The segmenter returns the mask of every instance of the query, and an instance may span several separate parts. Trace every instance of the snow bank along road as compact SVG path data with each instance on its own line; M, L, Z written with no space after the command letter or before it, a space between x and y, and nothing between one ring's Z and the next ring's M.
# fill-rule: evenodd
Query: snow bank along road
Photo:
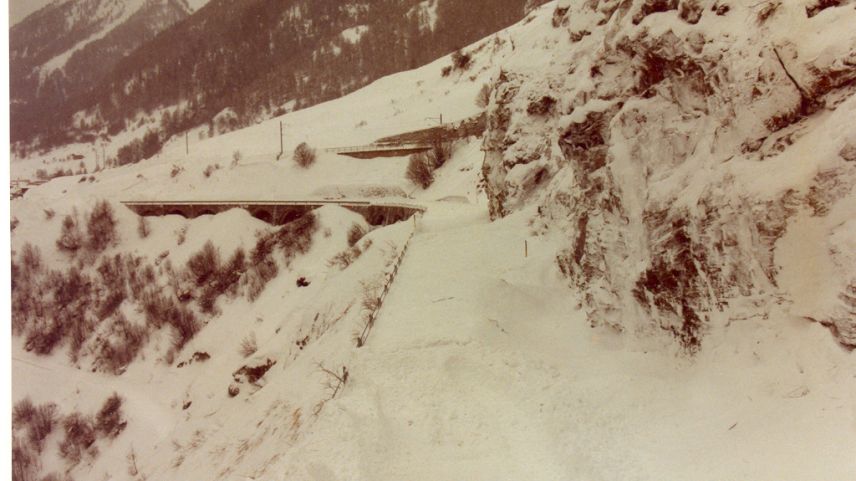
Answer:
M434 202L421 220L368 341L348 363L352 378L342 395L326 409L306 441L295 447L293 472L316 480L367 479L379 480L420 479L518 480L811 479L855 473L850 426L824 407L845 402L850 388L834 381L848 368L842 364L830 371L813 346L826 345L823 329L794 321L737 325L690 362L661 347L649 350L631 336L591 329L560 276L553 257L558 239L530 236L527 224L531 211L490 223L483 206Z

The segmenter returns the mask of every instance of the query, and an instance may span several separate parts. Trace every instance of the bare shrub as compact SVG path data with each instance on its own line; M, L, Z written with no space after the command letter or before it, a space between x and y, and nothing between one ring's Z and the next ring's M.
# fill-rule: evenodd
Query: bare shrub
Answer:
M345 386L349 379L349 372L346 366L342 366L341 373L330 370L324 367L323 363L319 363L318 366L319 371L325 376L324 386L328 393L328 397L316 404L313 411L316 416L320 413L326 403L327 402L335 398L338 393Z
M22 428L30 424L35 415L36 408L29 396L17 402L13 407L12 420L12 425L14 429Z
M252 301L256 300L263 290L266 284L276 276L278 272L278 268L276 263L272 256L273 244L272 239L265 240L266 236L260 236L255 247L251 253L251 263L246 275L247 291L248 298Z
M464 70L468 69L471 63L471 55L462 51L460 48L453 53L451 57L453 66L455 69Z
M117 239L116 228L117 222L111 205L105 200L100 200L95 206L92 212L89 216L87 224L88 242L88 247L95 252L101 252L107 247L116 243Z
M306 142L301 142L295 149L293 155L293 159L300 167L307 168L315 162L316 158L315 150L310 147Z
M150 234L151 230L149 222L147 218L143 216L139 216L138 219L137 232L140 238L143 239L147 238Z
M106 371L116 375L121 374L136 357L142 349L148 337L148 328L144 325L135 325L129 322L123 315L119 314L111 327L111 339L103 341L98 352L98 359Z
M491 92L491 88L489 84L484 84L479 91L475 99L475 105L480 108L486 108L489 103L490 99Z
M758 24L760 25L766 22L770 17L774 15L781 5L781 1L777 0L767 0L758 12L756 19Z
M230 166L232 168L233 168L237 167L242 159L242 154L239 150L235 150L233 153L232 158L232 162Z
M83 236L75 216L67 215L63 220L62 228L60 236L56 243L59 250L73 254L77 252L83 245Z
M203 170L203 174L205 178L209 178L215 171L220 169L221 168L218 162L215 164L210 164Z
M207 241L201 250L191 256L187 263L187 267L192 275L197 286L204 286L220 268L219 252L214 246L211 241Z
M175 164L173 164L170 173L170 177L173 178L177 177L178 175L184 171L184 168Z
M44 214L46 220L50 220L54 218L55 214L55 210L49 208L43 210Z
M28 439L37 452L41 452L44 446L45 439L52 431L57 422L57 406L52 403L46 403L35 408L28 427Z
M177 245L181 245L185 242L188 229L188 225L184 225L176 231L177 241Z
M434 169L440 168L451 158L452 152L452 143L444 139L441 131L432 139L431 148L427 153L429 159Z
M354 222L348 232L347 240L350 247L352 247L358 243L365 235L367 233L366 229L359 224L355 223Z
M18 437L13 435L12 442L12 481L31 481L35 478L38 468L38 456L26 442Z
M53 350L62 340L65 334L65 331L61 322L55 320L49 319L39 325L33 328L28 334L25 345L27 350L33 351L37 354L44 355L50 354Z
M308 212L299 218L281 227L273 233L273 238L276 245L282 250L285 257L286 263L290 262L293 258L300 254L305 254L311 246L312 235L317 231L318 227L317 219L314 213Z
M426 190L433 182L434 180L433 169L434 171L433 161L425 152L411 154L406 172L406 178L415 184Z
M251 332L248 336L243 339L240 344L239 353L242 357L246 358L254 354L258 349L257 342L255 334Z
M188 309L183 307L179 307L169 312L168 322L173 326L175 333L173 340L173 346L176 351L180 351L195 335L200 329L200 325L194 313Z
M80 462L84 453L92 446L95 441L95 431L92 420L79 413L73 413L64 419L63 426L65 436L64 440L60 443L60 453L62 457L68 460L74 465Z
M30 243L26 243L23 247L20 255L21 263L25 277L30 278L41 271L43 264L41 253L39 248Z
M229 291L234 292L241 278L247 270L245 255L243 248L238 248L228 262L219 269L204 289L200 297L200 306L203 312L213 314L216 300L219 296Z
M127 421L123 420L122 411L122 399L115 391L111 396L107 398L96 416L95 423L95 427L97 431L106 437L111 439L116 437L124 430L127 425Z
M355 261L362 253L361 248L354 246L337 254L326 263L330 267L338 267L343 270Z

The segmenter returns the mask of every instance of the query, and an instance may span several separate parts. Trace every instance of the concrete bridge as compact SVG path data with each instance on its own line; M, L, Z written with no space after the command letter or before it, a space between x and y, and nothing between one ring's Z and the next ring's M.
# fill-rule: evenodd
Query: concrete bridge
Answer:
M407 144L397 145L376 143L367 145L346 147L332 148L325 149L326 151L340 155L363 159L382 157L395 157L406 156L414 153L426 151L430 149L430 145L424 144Z
M239 208L246 210L253 216L272 225L282 225L298 218L304 214L324 205L337 205L361 214L372 225L387 225L407 219L417 213L421 213L427 210L423 206L405 203L341 200L292 200L290 201L123 201L122 204L141 216L179 215L186 218L194 218L204 215L212 215L232 209Z

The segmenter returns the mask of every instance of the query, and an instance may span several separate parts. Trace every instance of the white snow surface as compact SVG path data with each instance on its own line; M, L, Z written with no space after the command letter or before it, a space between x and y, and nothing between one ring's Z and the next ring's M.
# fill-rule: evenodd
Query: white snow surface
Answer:
M359 42L363 35L367 33L370 27L366 25L359 25L343 30L341 33L342 38L347 42L351 44L355 44Z
M79 176L56 179L12 201L12 215L21 222L12 234L13 251L29 242L39 246L49 266L66 267L69 259L55 248L62 217L76 208L81 214L103 197L115 205L121 241L107 253L132 251L151 260L165 251L176 267L211 239L224 257L240 246L250 251L257 231L271 228L240 209L189 220L174 215L150 219L152 235L139 240L135 215L117 203L122 200L283 200L379 192L406 193L428 208L424 216L370 231L371 246L345 271L328 266L325 261L348 246L344 237L352 223L365 223L357 214L331 205L318 211L320 225L310 251L285 266L254 303L241 298L219 303L221 310L179 354L176 363L204 350L212 359L178 368L162 359L170 339L163 333L150 341L143 354L120 376L89 372L85 359L72 367L61 349L45 358L24 351L22 339L13 338L13 402L29 396L36 402L57 402L63 412L94 412L112 391L123 396L128 427L116 440L98 440L99 457L71 467L56 454L57 431L48 438L42 473L67 471L74 479L379 481L386 480L844 480L856 478L856 358L840 347L824 327L800 318L799 308L820 301L797 297L795 309L785 303L764 317L748 305L746 319L714 324L700 353L690 360L662 339L589 327L579 294L569 289L554 261L568 236L553 230L535 236L531 227L535 207L526 207L501 220L489 222L485 196L478 191L482 155L479 138L458 142L453 158L437 172L435 184L423 192L404 179L407 158L352 159L327 152L324 147L366 144L383 136L432 125L427 116L457 121L479 112L472 99L506 62L539 68L532 45L548 45L553 2L497 36L514 42L479 41L471 71L440 77L448 57L412 71L386 77L351 95L204 141L191 133L188 156L184 138L174 139L152 160L95 174L95 182L79 182ZM352 337L360 327L361 282L376 282L406 243L408 249L365 346L356 349ZM795 292L830 273L828 264L792 261L804 240L783 238L781 251L786 288ZM852 258L856 232L851 209L833 213L824 228L836 230L840 256ZM237 397L226 395L234 371L247 362L277 361L258 386L243 384ZM78 149L92 166L94 156L80 146L12 163L12 177L29 177L46 160ZM349 381L337 396L315 409L328 395L319 363L330 369L349 368ZM318 160L309 170L294 166L289 153L303 140L318 149ZM805 217L787 235L811 238L819 221ZM247 360L237 352L241 340L252 332L260 349ZM278 162L280 121L284 127L285 157ZM112 152L134 135L127 132L106 148ZM134 453L139 476L128 475L130 452ZM313 280L308 288L295 287L298 276ZM178 246L175 232L186 227L186 241ZM217 163L221 168L206 178L201 171ZM230 167L234 151L242 152L240 164ZM295 344L308 335L309 343L302 350ZM54 219L45 220L44 209L56 211ZM751 183L748 169L735 174ZM128 309L129 320L143 315Z

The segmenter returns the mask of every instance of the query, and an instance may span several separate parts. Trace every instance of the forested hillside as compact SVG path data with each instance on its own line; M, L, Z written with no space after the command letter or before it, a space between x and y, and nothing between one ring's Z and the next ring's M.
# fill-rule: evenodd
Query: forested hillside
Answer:
M345 3L332 0L246 1L212 0L209 4L124 57L107 72L90 72L100 80L86 82L88 90L77 92L40 93L40 98L49 99L52 109L44 109L45 102L20 104L14 111L13 141L29 142L40 135L40 148L91 138L94 133L118 133L138 112L151 112L161 107L181 105L180 112L173 111L159 135L165 138L177 127L184 128L209 122L225 108L234 113L236 126L245 125L260 117L283 112L282 107L301 108L341 96L390 73L416 67L520 20L527 9L540 2L521 0L427 0L375 0ZM81 111L86 122L69 131L73 116ZM13 97L18 98L23 88L13 81ZM103 39L119 44L125 36ZM66 71L65 78L78 78Z
M107 0L77 0L50 4L10 29L10 63L12 135L14 140L29 139L38 134L46 135L47 144L59 142L66 138L74 105L80 105L83 99L92 94L94 88L116 65L120 60L153 38L156 34L190 14L190 8L185 0L137 0L129 1ZM81 130L88 131L90 126L84 122Z

